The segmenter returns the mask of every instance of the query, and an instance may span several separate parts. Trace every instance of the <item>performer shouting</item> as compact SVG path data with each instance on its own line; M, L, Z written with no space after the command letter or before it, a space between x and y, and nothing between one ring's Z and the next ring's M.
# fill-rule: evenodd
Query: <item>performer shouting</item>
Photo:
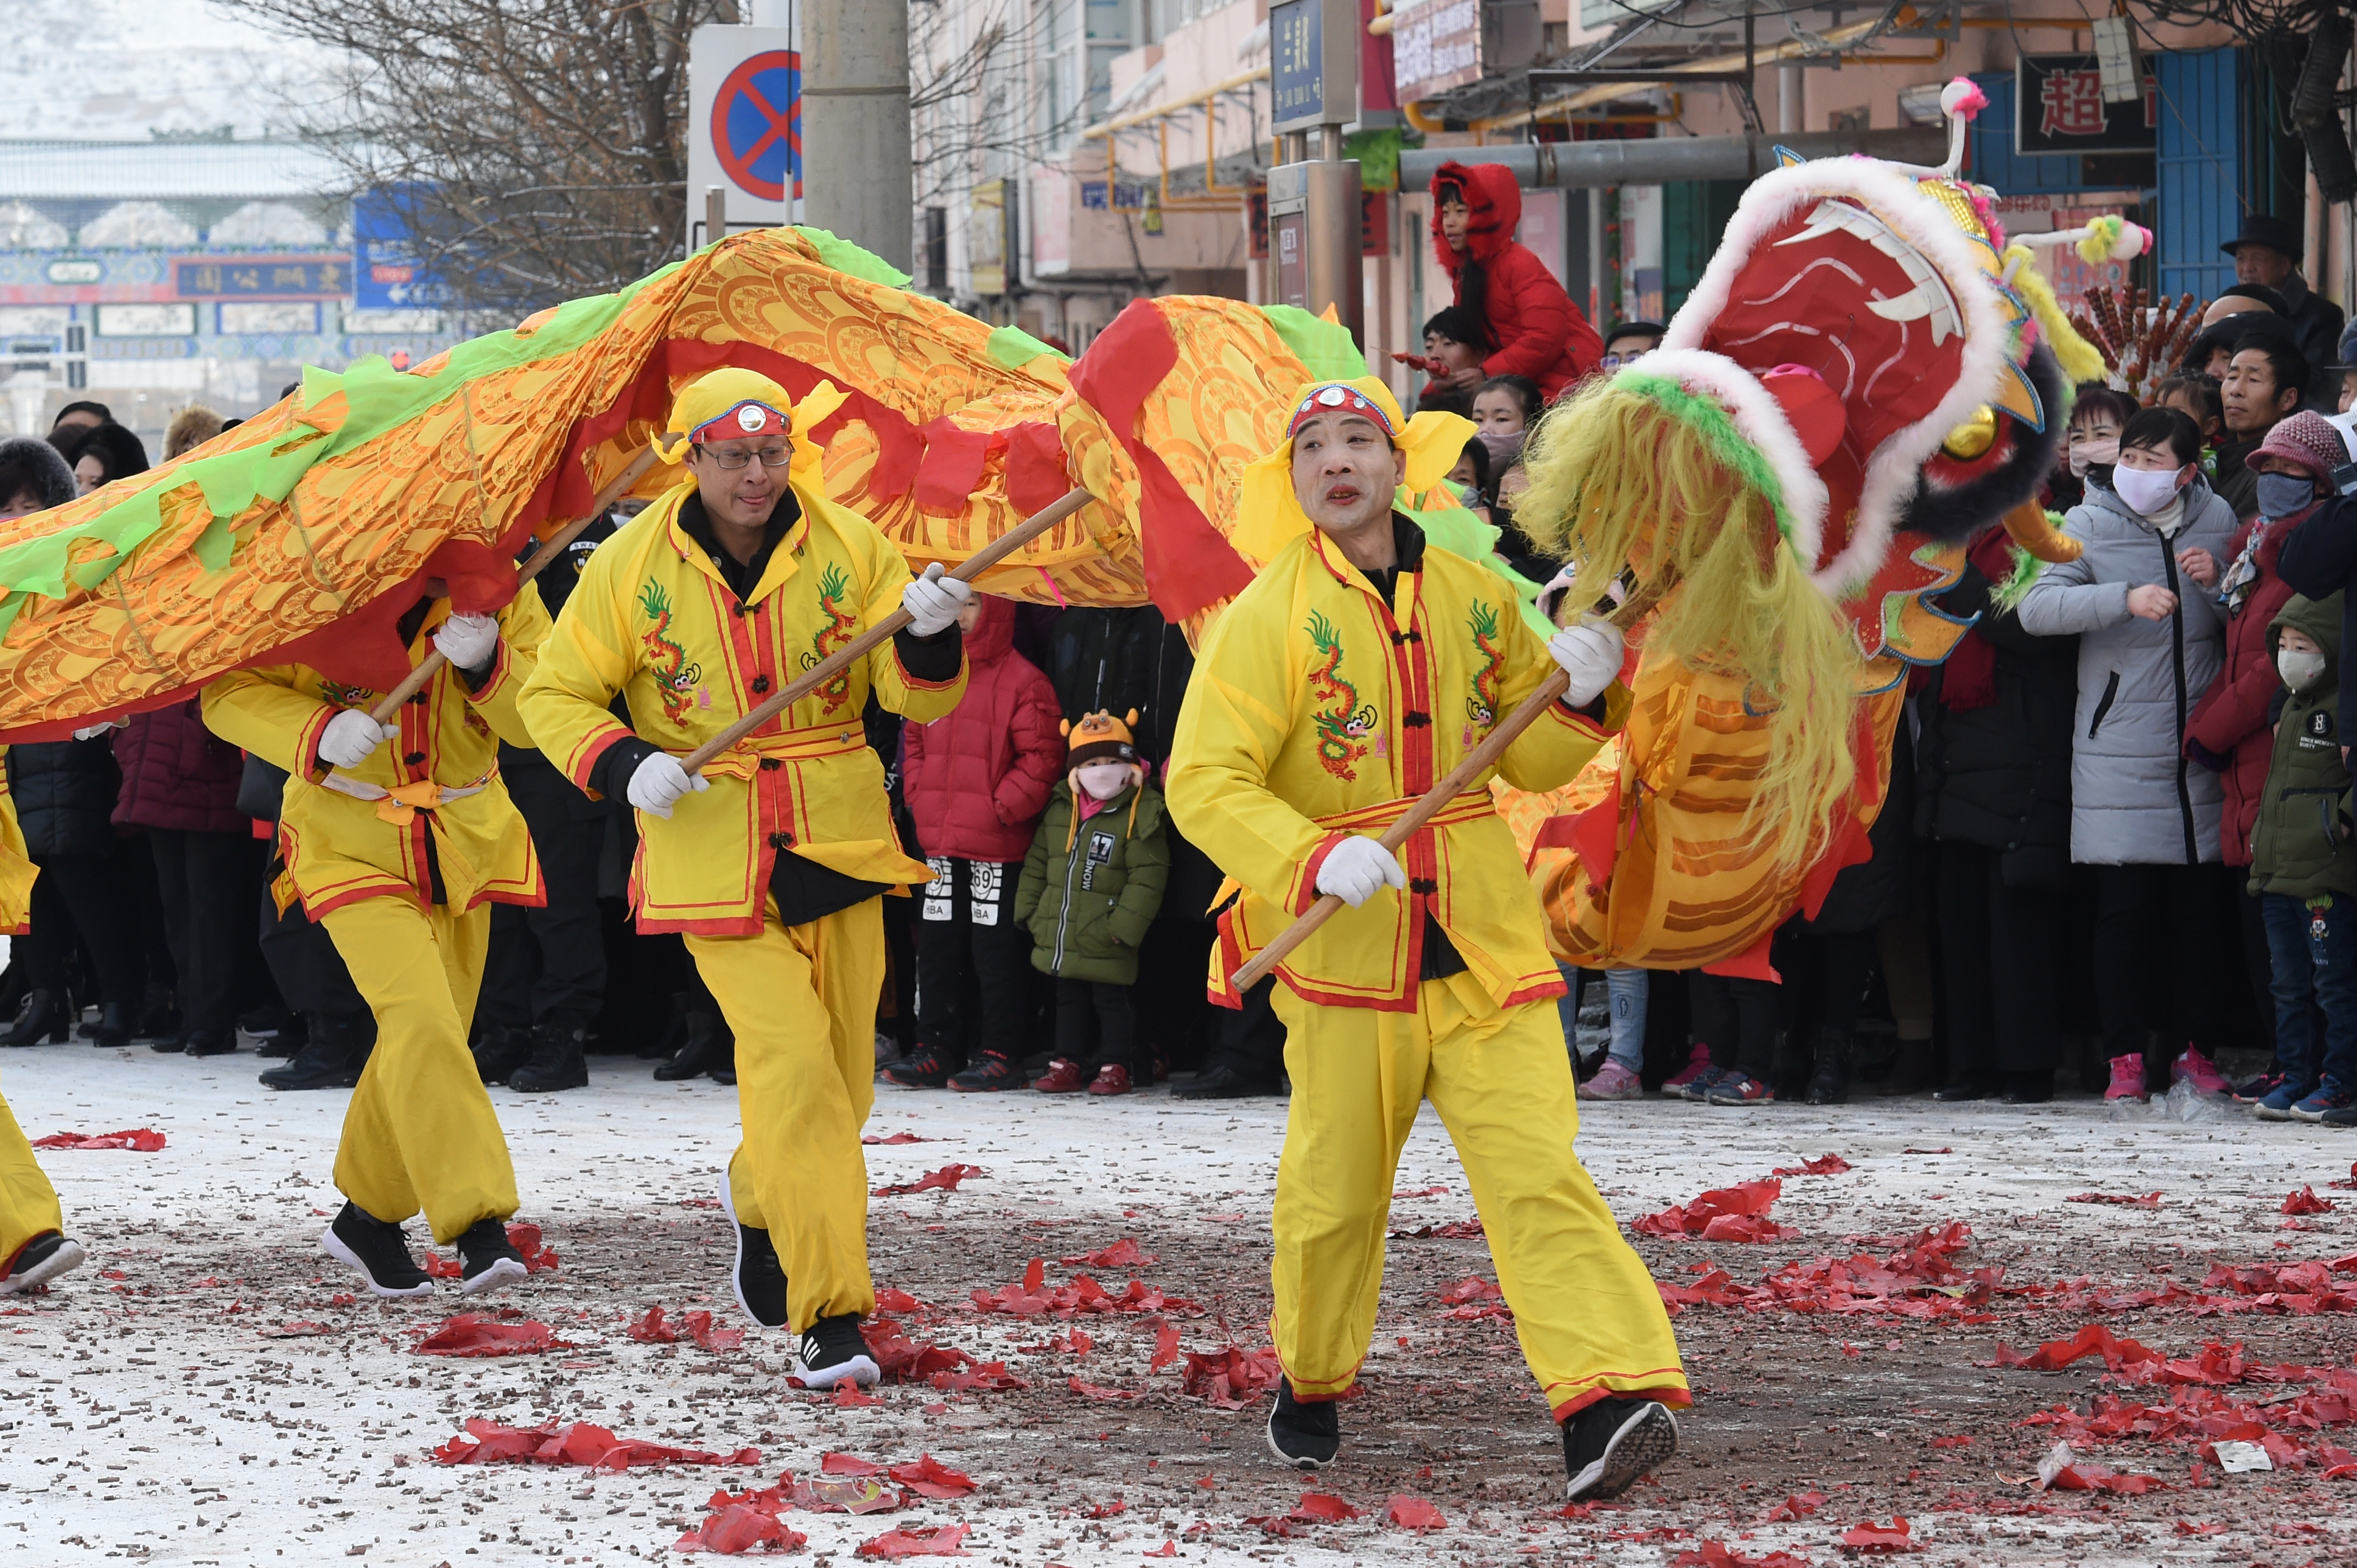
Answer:
M635 805L641 836L630 897L641 932L679 931L735 1035L744 1133L719 1187L739 1241L732 1277L739 1305L759 1325L795 1331L794 1375L809 1388L878 1379L857 1323L875 1305L866 1251L866 1173L858 1132L873 1103L873 1026L886 961L879 894L931 877L896 841L879 758L866 742L861 715L871 691L885 708L922 722L946 715L963 693L966 671L956 616L968 590L958 581L917 578L875 525L825 499L811 433L843 399L825 382L795 404L778 383L751 371L722 369L678 392L662 456L684 466L677 485L597 549L586 564L522 703L538 744L578 786ZM899 607L913 624L693 776L678 759ZM617 693L628 698L630 727L608 712Z
M398 623L413 669L431 647L448 660L388 725L370 714L379 697L296 663L243 669L217 679L203 693L204 721L220 736L287 770L274 890L282 911L298 897L309 918L324 926L376 1019L377 1039L348 1107L333 1176L347 1201L319 1240L324 1251L359 1271L377 1296L430 1296L435 1288L412 1254L402 1225L422 1208L436 1241L457 1243L465 1294L488 1293L529 1273L502 1223L519 1208L511 1158L467 1045L488 945L491 902L540 903L544 886L529 834L497 771L496 740L531 744L515 703L549 624L536 591L528 584L496 615L456 614L442 596L423 597Z
M1398 1153L1426 1097L1440 1111L1468 1176L1525 1357L1560 1424L1572 1498L1614 1496L1674 1453L1687 1387L1658 1291L1573 1152L1578 1112L1555 1001L1564 989L1544 943L1542 913L1483 777L1394 855L1375 839L1560 664L1570 692L1505 751L1500 771L1514 787L1539 790L1566 782L1627 712L1620 634L1600 620L1565 628L1544 645L1522 622L1507 585L1485 569L1437 549L1392 503L1401 483L1423 490L1446 472L1470 432L1461 417L1427 413L1406 424L1387 388L1369 379L1311 385L1297 401L1284 444L1246 470L1237 538L1269 563L1218 620L1204 646L1177 728L1167 793L1175 822L1242 889L1214 950L1214 998L1233 1004L1227 976L1324 893L1349 905L1275 970L1293 1094L1275 1189L1273 1334L1285 1370L1266 1432L1273 1453L1305 1470L1333 1461L1340 1445L1335 1402L1353 1385L1375 1322L1388 1206Z

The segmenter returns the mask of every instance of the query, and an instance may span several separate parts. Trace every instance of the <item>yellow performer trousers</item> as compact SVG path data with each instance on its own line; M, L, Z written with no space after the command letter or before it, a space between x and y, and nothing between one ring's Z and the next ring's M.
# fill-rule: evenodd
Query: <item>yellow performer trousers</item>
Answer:
M5 1274L24 1245L41 1233L63 1230L61 1213L56 1191L36 1161L33 1149L4 1099L0 1099L0 1274Z
M348 1108L334 1172L336 1186L350 1200L376 1219L399 1224L423 1209L436 1241L448 1244L480 1219L508 1219L519 1207L513 1171L504 1137L468 1047L468 1033L488 947L491 910L485 905L461 914L437 905L429 915L407 897L371 896L332 910L320 918L377 1021L377 1041Z
M773 900L765 900L765 924L758 935L740 937L686 936L686 947L734 1033L742 1133L728 1171L731 1202L741 1224L770 1230L788 1281L789 1326L799 1334L822 1316L873 1312L874 1297L866 1249L867 1174L859 1134L874 1101L874 1024L886 962L880 899L873 898L807 924L784 927Z
M1274 1339L1297 1395L1332 1398L1352 1386L1374 1327L1396 1160L1425 1098L1431 1099L1451 1137L1469 1181L1525 1359L1558 1422L1599 1398L1641 1391L1675 1407L1690 1402L1674 1336L1655 1286L1573 1151L1577 1121L1574 1079L1553 999L1497 1007L1467 973L1423 983L1415 1014L1310 1004L1279 983L1273 1003L1287 1031L1286 1067L1294 1085L1274 1205Z

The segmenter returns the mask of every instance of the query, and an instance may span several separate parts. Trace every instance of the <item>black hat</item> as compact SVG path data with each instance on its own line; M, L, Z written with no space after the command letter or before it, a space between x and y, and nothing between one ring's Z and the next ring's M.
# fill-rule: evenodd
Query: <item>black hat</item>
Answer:
M2244 244L2262 245L2275 250L2297 262L2304 259L2305 248L2300 225L2290 219L2261 214L2249 214L2243 220L2240 233L2221 246L2222 252L2232 256Z
M1626 336L1647 336L1661 337L1666 335L1665 324L1646 320L1631 320L1613 324L1604 337L1604 340L1608 343L1616 338Z
M2239 297L2254 300L2276 315L2288 316L2292 310L2289 303L2279 291L2263 285L2237 283L2220 289L2217 298Z

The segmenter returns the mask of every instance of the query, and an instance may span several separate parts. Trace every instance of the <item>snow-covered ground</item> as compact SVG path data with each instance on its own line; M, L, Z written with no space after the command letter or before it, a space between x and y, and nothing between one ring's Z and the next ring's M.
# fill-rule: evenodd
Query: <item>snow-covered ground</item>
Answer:
M1559 1520L1560 1455L1501 1325L1437 1323L1429 1287L1489 1267L1480 1241L1397 1240L1365 1397L1346 1406L1344 1463L1309 1484L1369 1511L1366 1519L1273 1537L1246 1520L1287 1511L1305 1486L1261 1450L1258 1408L1230 1415L1178 1393L1177 1369L1147 1372L1155 1335L1133 1318L1082 1319L1094 1347L1044 1343L1071 1326L974 1314L964 1294L1017 1281L1027 1264L1133 1239L1155 1262L1121 1271L1206 1308L1177 1322L1189 1351L1265 1344L1266 1222L1284 1104L880 1092L870 1132L927 1140L866 1151L877 1187L962 1161L986 1170L954 1191L873 1201L876 1278L927 1301L919 1336L1008 1363L1028 1390L955 1395L904 1385L856 1410L786 1388L781 1336L723 1351L633 1341L624 1326L655 1304L743 1327L726 1289L726 1227L709 1197L736 1132L734 1095L709 1084L657 1085L640 1063L597 1058L590 1090L538 1099L496 1090L525 1200L563 1264L493 1301L551 1325L572 1348L541 1355L461 1361L413 1354L414 1335L461 1308L453 1285L434 1302L375 1305L313 1242L337 1200L328 1176L345 1095L263 1090L253 1055L196 1060L75 1045L0 1053L0 1084L30 1134L155 1127L164 1151L44 1154L91 1265L0 1320L0 1550L17 1562L496 1563L664 1559L712 1490L810 1475L835 1449L893 1464L931 1453L980 1484L973 1497L877 1517L792 1514L823 1563L889 1529L968 1523L967 1550L998 1563L1140 1563L1167 1542L1191 1563L1566 1560L1664 1564L1702 1537L1833 1562L1841 1528L1910 1512L1933 1562L2301 1561L2357 1548L2333 1512L2347 1484L2298 1492L2292 1477L2232 1477L2217 1490L2105 1504L2021 1486L2049 1440L2011 1423L2091 1379L1981 1370L1996 1337L2025 1347L2076 1324L1896 1325L1694 1308L1678 1320L1699 1396L1684 1455L1625 1510ZM1915 1101L1719 1112L1662 1101L1587 1107L1579 1147L1624 1220L1830 1151L1855 1167L1841 1176L1789 1178L1773 1214L1803 1238L1770 1247L1645 1242L1657 1275L1679 1279L1707 1255L1744 1280L1791 1259L1962 1219L2016 1276L2199 1279L2206 1260L2331 1259L2352 1250L2344 1207L2281 1230L2285 1191L2344 1173L2357 1141L2287 1124L2117 1124L2086 1099L2029 1111ZM479 1415L516 1423L593 1420L629 1437L763 1455L752 1469L446 1468L427 1454ZM2201 1320L2155 1312L2115 1326L2179 1356L2211 1338L2306 1333L2264 1359L2348 1362L2349 1318ZM1404 1229L1469 1216L1461 1172L1428 1110L1405 1148L1394 1224ZM1420 1537L1382 1525L1375 1511L1403 1490L1437 1504L1449 1527ZM1760 1510L1805 1485L1834 1495L1816 1520L1768 1526ZM1937 1511L1917 1470L1993 1500ZM2154 1210L2063 1202L2088 1190L2164 1195ZM2266 1532L2279 1519L2321 1521L2328 1533L2290 1548ZM2104 1456L2175 1480L2181 1453ZM1145 1394L1103 1404L1066 1391L1072 1377ZM2179 1534L2171 1520L2226 1520L2223 1534ZM1961 1423L1979 1446L1925 1451ZM2076 1510L2014 1517L2031 1499Z

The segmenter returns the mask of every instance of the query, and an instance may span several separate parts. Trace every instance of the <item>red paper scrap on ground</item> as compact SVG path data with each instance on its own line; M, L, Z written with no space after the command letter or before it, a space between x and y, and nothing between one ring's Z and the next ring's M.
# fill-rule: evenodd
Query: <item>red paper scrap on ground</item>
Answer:
M862 1325L862 1333L885 1380L898 1382L928 1380L937 1374L974 1365L974 1359L963 1351L927 1342L920 1344L909 1338L898 1323L889 1317L876 1316Z
M663 1308L658 1305L650 1307L643 1316L630 1322L626 1329L629 1337L640 1343L673 1344L679 1338L679 1331L666 1321Z
M1144 1552L1142 1555L1150 1559L1165 1559L1175 1558L1180 1555L1176 1545L1175 1540L1167 1539L1160 1548Z
M2071 1203L2157 1208L2160 1206L2162 1195L2158 1190L2143 1196L2106 1194L2089 1192L2068 1196L2063 1201Z
M920 1310L921 1303L907 1292L890 1287L877 1289L875 1310L879 1313L912 1313Z
M1849 1550L1885 1552L1911 1552L1922 1550L1921 1544L1912 1540L1909 1521L1902 1516L1897 1516L1889 1526L1878 1525L1869 1520L1850 1529L1840 1539L1841 1545Z
M743 1554L761 1545L773 1545L782 1552L796 1552L807 1544L807 1536L785 1524L777 1515L738 1501L717 1508L700 1527L683 1535L674 1544L674 1550L687 1553L708 1552L719 1554Z
M1760 1557L1744 1554L1719 1541L1703 1541L1695 1548L1682 1552L1673 1560L1673 1568L1810 1568L1808 1559L1781 1551L1772 1551Z
M704 1309L687 1312L681 1322L684 1331L701 1348L712 1352L724 1352L740 1348L745 1337L745 1330L715 1326L714 1314Z
M885 1186L873 1190L871 1197L904 1196L931 1190L954 1192L964 1180L988 1176L985 1169L973 1165L954 1163L928 1173L914 1183Z
M1187 1354L1181 1391L1188 1395L1202 1398L1216 1408L1236 1410L1254 1404L1281 1374L1281 1365L1272 1346L1250 1353L1232 1344L1212 1354Z
M1363 1512L1338 1497L1305 1491L1287 1518L1307 1522L1340 1522L1361 1518Z
M1045 1283L1043 1259L1031 1259L1020 1283L1003 1285L994 1292L975 1288L970 1296L977 1311L1026 1316L1082 1313L1155 1313L1194 1314L1200 1310L1192 1302L1166 1295L1133 1278L1125 1292L1117 1294L1107 1291L1089 1274L1075 1274L1069 1283L1050 1289Z
M560 1261L559 1253L543 1244L543 1233L536 1225L522 1222L511 1222L505 1227L509 1241L522 1256L528 1274L557 1270ZM463 1268L459 1260L444 1258L436 1252L427 1251L420 1266L429 1277L454 1279L463 1277Z
M934 1141L906 1131L902 1131L885 1136L863 1135L862 1144L867 1145L904 1145Z
M1179 1352L1180 1337L1177 1329L1166 1321L1155 1320L1150 1326L1156 1330L1156 1344L1154 1352L1149 1363L1149 1373L1157 1371L1177 1359Z
M857 1557L872 1559L893 1559L924 1556L962 1557L972 1555L959 1548L971 1527L958 1522L921 1535L897 1529L861 1543L855 1552Z
M1393 1230L1388 1232L1390 1239L1482 1239L1486 1234L1479 1217L1438 1224Z
M834 1476L869 1477L884 1474L885 1467L872 1461L845 1452L830 1452L822 1456L821 1474Z
M1003 1361L981 1361L969 1359L968 1369L937 1371L927 1380L938 1391L957 1393L977 1391L1005 1391L1028 1388L1029 1382L1009 1371Z
M2038 1483L2042 1490L2105 1491L2122 1495L2142 1495L2154 1489L2165 1489L2162 1483L2148 1476L2116 1472L2109 1466L2087 1461L2076 1456L2067 1442L2058 1442L2039 1466Z
M167 1146L166 1135L152 1129L139 1128L98 1134L61 1133L32 1141L32 1146L38 1148L89 1150L129 1150L152 1153Z
M1124 1238L1110 1246L1088 1252L1062 1257L1060 1262L1066 1266L1091 1266L1103 1268L1120 1268L1149 1265L1159 1261L1157 1257L1143 1254L1134 1239Z
M2335 1208L2334 1201L2317 1197L2311 1186L2304 1185L2302 1188L2287 1196L2280 1207L2280 1212L2289 1215L2306 1215L2330 1212Z
M466 1421L464 1436L455 1436L431 1452L431 1457L444 1465L529 1463L618 1470L655 1465L759 1465L761 1456L759 1449L748 1447L727 1454L620 1438L610 1430L589 1423L554 1423L522 1429L479 1418Z
M1731 1242L1770 1241L1796 1237L1800 1231L1763 1218L1781 1194L1781 1181L1773 1177L1738 1184L1730 1188L1706 1190L1690 1203L1634 1220L1630 1228L1638 1233L1665 1237L1698 1236L1706 1240Z
M2046 1342L2027 1357L2000 1342L1990 1366L2037 1370L2058 1370L2088 1355L2100 1354L2109 1370L2117 1370L2125 1365L2164 1359L2159 1353L2132 1339L2121 1340L2102 1324L2089 1324L2070 1339Z
M478 1315L462 1313L448 1318L414 1348L416 1353L467 1358L490 1358L575 1348L571 1342L557 1339L551 1326L534 1320L503 1321Z
M1076 1376L1069 1378L1068 1386L1072 1391L1088 1399L1103 1402L1132 1402L1144 1398L1143 1393L1092 1384Z
M856 1379L844 1380L835 1385L830 1400L837 1409L855 1409L879 1406L884 1402L881 1399L866 1394L859 1386Z
M1383 1516L1393 1526L1417 1530L1445 1528L1447 1521L1438 1509L1429 1501L1406 1494L1396 1494L1388 1498Z
M1829 1153L1813 1159L1807 1159L1799 1166L1775 1168L1770 1174L1780 1178L1805 1176L1826 1176L1848 1172L1854 1167L1839 1155Z
M1812 1490L1791 1495L1782 1502L1773 1507L1761 1516L1761 1523L1796 1522L1808 1519L1818 1511L1827 1500L1827 1493Z

